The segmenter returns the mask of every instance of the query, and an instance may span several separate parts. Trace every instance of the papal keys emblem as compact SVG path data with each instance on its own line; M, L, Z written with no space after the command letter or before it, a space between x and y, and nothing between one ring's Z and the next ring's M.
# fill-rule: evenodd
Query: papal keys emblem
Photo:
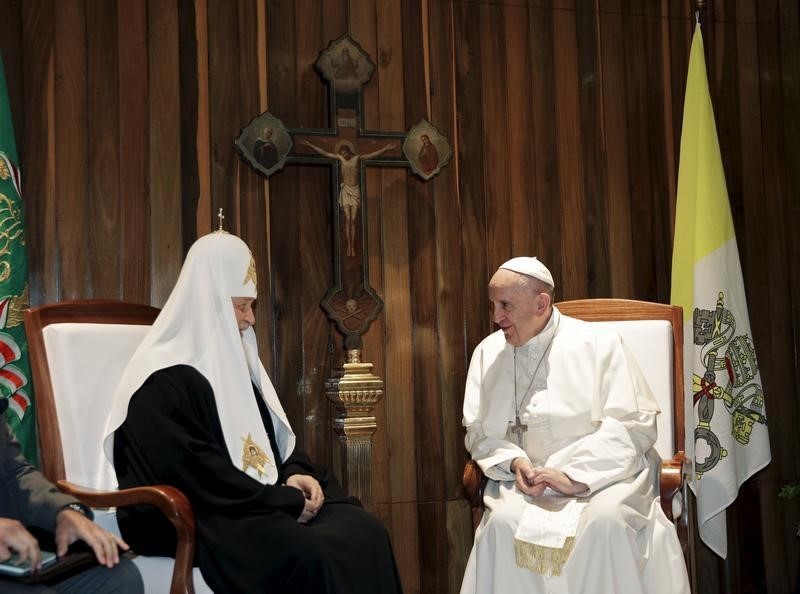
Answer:
M701 366L704 370L703 375L693 374L693 405L697 407L698 424L695 429L695 442L702 440L707 443L711 453L703 460L695 460L695 470L698 478L715 467L728 453L710 426L718 402L731 415L732 433L737 442L747 445L755 423L766 424L764 412L764 395L760 384L755 381L758 373L758 365L752 339L746 334L736 335L736 321L732 312L724 307L725 293L720 291L714 311L695 308L693 318L694 344L701 347Z

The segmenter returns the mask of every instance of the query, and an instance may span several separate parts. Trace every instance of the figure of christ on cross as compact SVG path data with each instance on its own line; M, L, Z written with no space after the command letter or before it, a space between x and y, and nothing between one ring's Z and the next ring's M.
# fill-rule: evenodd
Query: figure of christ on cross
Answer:
M299 143L325 157L340 161L341 181L338 202L344 213L345 221L346 256L352 257L356 255L355 249L356 221L361 198L359 165L361 160L365 160L377 157L396 147L396 143L390 143L372 152L364 154L357 154L352 143L348 140L341 140L336 145L334 154L306 140Z

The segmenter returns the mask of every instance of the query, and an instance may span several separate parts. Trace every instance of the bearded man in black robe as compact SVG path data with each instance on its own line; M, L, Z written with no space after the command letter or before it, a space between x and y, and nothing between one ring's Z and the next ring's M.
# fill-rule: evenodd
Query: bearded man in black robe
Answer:
M236 236L218 232L202 237L191 247L173 292L124 373L113 404L105 445L106 455L112 458L121 488L166 482L181 489L192 503L197 525L196 562L209 586L217 593L389 594L402 592L387 532L380 522L362 508L356 499L344 495L334 477L295 448L295 435L256 351L253 308L256 292L255 265L249 248ZM145 508L118 513L121 530L135 550L145 553L167 555L174 550L174 529L160 516Z

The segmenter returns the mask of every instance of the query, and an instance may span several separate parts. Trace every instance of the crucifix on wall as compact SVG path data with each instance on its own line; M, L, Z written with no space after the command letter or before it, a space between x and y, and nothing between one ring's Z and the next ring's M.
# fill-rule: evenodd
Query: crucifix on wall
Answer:
M287 129L279 119L268 111L258 115L243 129L235 142L236 149L249 165L267 177L275 174L289 164L323 164L331 167L331 199L333 203L334 263L334 281L319 304L342 335L347 356L343 374L335 375L328 383L328 395L337 405L344 416L337 422L336 430L344 440L356 440L375 431L365 423L375 402L382 396L382 381L370 373L372 364L361 362L362 337L381 310L384 303L369 284L365 176L367 166L406 167L426 181L436 175L449 161L453 152L448 141L431 123L423 119L405 132L369 131L364 128L363 88L371 79L375 66L369 55L349 35L342 35L321 52L314 66L329 87L329 129ZM357 402L348 402L347 390L358 393ZM351 485L350 491L369 490L369 485ZM359 448L348 448L348 460ZM347 418L359 420L348 425ZM368 493L357 493L368 500Z
M331 166L331 198L334 203L334 284L322 299L321 306L343 336L346 350L361 349L361 337L382 309L382 301L369 284L366 233L365 198L365 169L372 166L393 167L410 167L414 173L426 180L436 175L449 161L452 151L448 142L431 123L424 119L405 132L368 131L364 129L363 88L375 72L375 64L358 43L345 34L330 44L318 57L315 67L329 86L329 118L332 126L327 129L288 129L270 111L258 115L241 132L235 143L236 149L251 167L269 177L288 165L317 163Z

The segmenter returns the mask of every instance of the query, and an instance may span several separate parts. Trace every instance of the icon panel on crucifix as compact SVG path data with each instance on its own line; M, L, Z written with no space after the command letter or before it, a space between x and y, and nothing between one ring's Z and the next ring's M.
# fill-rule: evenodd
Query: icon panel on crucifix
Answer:
M327 48L321 53L315 65L324 79L331 83L337 93L346 94L357 93L359 89L367 83L375 70L375 66L367 53L362 49L360 45L347 35L343 35L329 44Z
M402 146L403 153L410 165L413 172L427 181L438 173L449 161L452 155L452 150L446 138L429 122L424 118L408 132Z
M283 168L289 154L293 147L293 141L289 132L280 120L267 111L257 116L241 131L234 144L236 149L251 166L266 176L269 176Z

